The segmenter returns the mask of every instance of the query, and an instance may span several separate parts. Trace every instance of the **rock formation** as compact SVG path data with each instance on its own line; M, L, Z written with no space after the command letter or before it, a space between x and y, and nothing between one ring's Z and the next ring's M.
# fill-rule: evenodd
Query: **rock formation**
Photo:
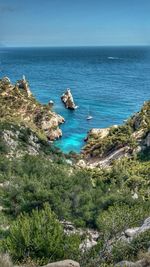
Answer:
M23 79L17 82L16 85L10 84L10 80L6 77L0 80L0 103L1 101L0 109L1 119L8 121L16 121L16 120L37 132L45 135L49 140L53 141L57 139L62 136L62 132L59 125L65 121L64 118L52 111L49 105L41 105L33 96L30 90L29 85L24 76L23 75Z
M98 240L100 235L98 231L91 229L87 228L89 229L75 228L75 227L72 222L67 221L63 220L65 221L61 221L62 226L63 224L64 232L68 235L76 234L80 236L84 236L85 237L80 245L80 249L82 252L86 251L90 249L96 245L97 245Z
M42 266L43 267L80 267L79 263L71 260L65 260L61 261L52 263Z
M68 90L61 96L61 99L67 109L72 109L73 110L77 108L77 106L75 105L73 97L70 89L66 89Z
M23 76L22 80L19 80L17 83L18 87L22 89L26 92L27 96L27 97L31 97L32 94L29 87L29 84L24 75Z
M10 79L7 77L3 77L1 81L3 85L10 85L11 83Z
M133 238L148 230L150 230L150 217L146 218L148 219L145 219L144 223L139 227L131 228L126 230L125 232L125 236L122 237L122 239L127 241L128 242L132 241Z
M97 167L109 167L114 160L120 159L123 157L132 157L133 153L137 153L149 147L150 145L150 130L149 132L150 114L149 112L150 108L150 101L145 102L140 112L137 113L132 117L123 125L117 126L115 125L109 128L101 129L93 129L89 131L87 138L85 138L86 144L82 151L83 155L83 159L79 161L77 165L81 167L85 165L90 168Z

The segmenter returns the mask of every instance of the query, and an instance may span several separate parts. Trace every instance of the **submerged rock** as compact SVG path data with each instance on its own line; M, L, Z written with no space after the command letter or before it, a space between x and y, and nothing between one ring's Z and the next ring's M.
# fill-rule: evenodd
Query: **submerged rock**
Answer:
M64 104L66 108L70 109L75 110L77 107L74 102L74 100L70 89L66 89L68 90L61 96L61 99Z
M51 108L54 104L54 101L52 100L50 100L48 104Z

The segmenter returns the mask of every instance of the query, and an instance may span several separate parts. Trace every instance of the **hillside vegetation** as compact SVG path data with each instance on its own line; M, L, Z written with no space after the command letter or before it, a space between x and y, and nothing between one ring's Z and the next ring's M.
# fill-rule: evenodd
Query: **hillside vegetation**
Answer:
M0 109L4 111L0 121L0 206L0 224L1 228L0 251L2 255L8 253L15 265L38 266L60 260L71 259L79 262L81 267L96 267L113 266L122 260L148 262L148 249L150 245L150 230L148 217L150 217L150 149L147 137L149 133L149 102L145 103L141 111L133 117L123 126L110 130L109 135L102 140L90 137L85 151L92 151L92 147L97 144L98 156L105 155L110 151L123 145L133 146L135 150L130 153L130 157L123 157L111 163L111 168L81 168L76 165L75 160L71 155L63 155L54 145L47 142L45 133L41 136L41 128L35 123L33 128L33 120L26 120L27 108L23 118L18 114L17 101L12 107L13 112L11 117L9 100L2 97ZM89 230L99 234L93 246L87 247L87 235ZM77 231L66 233L63 221L71 223ZM131 237L127 236L127 230L133 231L134 226L139 232ZM142 135L135 140L133 135L142 130ZM0 262L4 262L5 256L0 256ZM31 106L32 97L27 106ZM91 139L94 144L90 146ZM138 145L141 149L137 150ZM82 244L85 244L84 250Z

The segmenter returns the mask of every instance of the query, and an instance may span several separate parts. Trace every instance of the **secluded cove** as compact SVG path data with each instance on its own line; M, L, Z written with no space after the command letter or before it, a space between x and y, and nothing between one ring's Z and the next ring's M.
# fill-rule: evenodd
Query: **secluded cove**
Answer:
M150 49L147 47L116 47L110 48L99 47L91 48L86 47L81 48L0 48L0 76L9 76L11 80L15 81L24 74L28 78L33 94L43 103L48 103L51 98L54 102L54 110L64 117L66 121L61 127L64 136L55 143L60 148L65 152L74 151L79 152L84 143L84 137L91 128L103 128L115 124L120 124L133 113L139 110L145 100L150 99L149 83L150 85ZM67 87L71 88L75 102L80 107L74 111L66 109L62 103L60 97ZM88 121L86 120L89 110L94 119Z

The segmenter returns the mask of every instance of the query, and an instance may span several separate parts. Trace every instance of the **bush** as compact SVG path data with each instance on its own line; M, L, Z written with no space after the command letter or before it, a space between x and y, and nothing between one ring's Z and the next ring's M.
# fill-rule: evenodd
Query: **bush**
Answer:
M6 251L10 254L15 262L19 261L20 262L29 258L33 259L36 262L40 264L45 264L48 262L64 259L65 255L70 256L68 255L74 256L74 251L77 256L79 244L79 238L72 237L68 237L64 235L63 229L56 217L54 213L51 211L50 207L46 204L43 210L39 211L37 210L33 210L30 217L28 214L21 214L13 224L11 225L8 237L4 241L4 247Z
M139 253L144 252L142 253L146 252L150 245L150 230L147 230L136 237L129 243L128 243L124 241L119 241L113 246L112 253L112 257L114 262L118 262L124 260L137 260L138 256Z
M134 227L138 225L146 216L148 211L143 209L143 206L136 205L130 206L124 204L120 205L116 203L114 206L110 206L108 210L101 213L99 216L97 220L97 225L101 232L102 230L104 240L107 240L117 236L119 234L129 227Z

